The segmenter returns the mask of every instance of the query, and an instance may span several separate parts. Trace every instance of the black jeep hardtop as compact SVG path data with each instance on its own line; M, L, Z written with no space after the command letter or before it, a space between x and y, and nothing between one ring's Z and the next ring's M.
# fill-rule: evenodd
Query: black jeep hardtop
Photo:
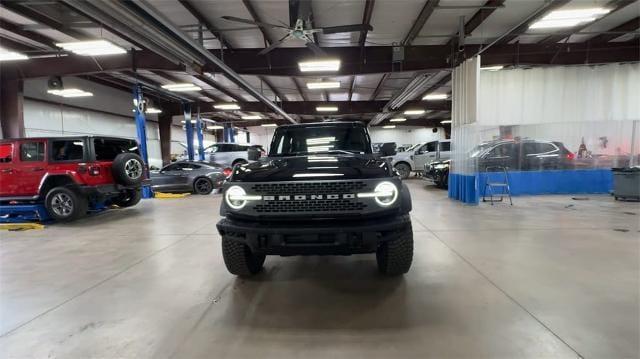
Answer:
M412 261L413 245L410 216L411 200L408 189L388 161L373 153L367 128L359 122L324 122L281 126L275 130L268 156L253 163L235 166L223 189L223 199L220 210L223 218L217 225L222 241L223 256L229 272L239 275L250 275L259 272L267 255L346 255L364 253L376 253L379 270L386 274L396 275L408 272Z

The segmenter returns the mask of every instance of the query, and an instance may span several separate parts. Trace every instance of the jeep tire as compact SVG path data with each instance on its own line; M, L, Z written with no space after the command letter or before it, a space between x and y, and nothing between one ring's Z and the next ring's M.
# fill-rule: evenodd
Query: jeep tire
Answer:
M122 153L117 155L113 161L112 168L112 174L116 182L123 185L128 186L140 184L144 178L145 167L142 158L136 154L132 153Z
M254 275L262 270L265 259L265 255L254 254L247 245L230 239L223 235L222 238L222 251L224 262L229 272L239 276L246 277Z
M139 203L142 197L141 190L139 189L129 189L122 192L121 195L112 199L112 203L122 208L131 207Z
M61 222L68 222L80 218L85 215L88 209L88 202L87 198L73 190L66 187L55 187L46 194L45 201L45 208L52 219Z
M411 267L413 255L413 236L411 227L410 225L400 232L397 239L385 242L378 247L376 254L378 268L381 273L386 275L393 276L401 275L407 273Z

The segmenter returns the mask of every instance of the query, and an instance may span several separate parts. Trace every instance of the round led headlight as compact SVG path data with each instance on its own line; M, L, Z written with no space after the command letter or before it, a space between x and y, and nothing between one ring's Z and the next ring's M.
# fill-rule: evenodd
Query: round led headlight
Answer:
M393 183L389 182L381 182L376 186L374 190L375 196L374 198L378 205L385 207L391 205L396 201L398 196L398 192L397 188Z
M225 193L225 200L228 206L236 210L242 209L246 204L247 202L245 198L246 194L245 190L239 186L235 185L228 188Z

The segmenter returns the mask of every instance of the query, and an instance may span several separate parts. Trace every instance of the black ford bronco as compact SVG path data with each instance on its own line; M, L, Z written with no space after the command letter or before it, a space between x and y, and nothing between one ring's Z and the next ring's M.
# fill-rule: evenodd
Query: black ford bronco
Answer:
M395 151L391 144L384 144L380 154L373 154L370 137L365 125L355 122L327 122L280 126L275 131L268 156L250 164L236 165L223 188L223 199L220 210L223 219L216 226L222 238L222 253L227 268L233 275L248 276L261 271L266 255L346 255L366 253L376 253L378 268L383 274L394 275L404 274L410 269L413 255L413 237L409 213L412 208L409 190L389 163L379 157L393 155Z

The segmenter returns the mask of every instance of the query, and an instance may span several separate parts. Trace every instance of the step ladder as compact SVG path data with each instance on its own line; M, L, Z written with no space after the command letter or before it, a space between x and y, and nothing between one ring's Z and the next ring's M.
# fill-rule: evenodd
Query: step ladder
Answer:
M495 172L502 172L504 176L503 177L503 181L499 183L499 179L494 180L488 176L484 188L482 201L487 203L486 195L489 190L489 201L493 206L495 202L503 202L504 197L508 196L511 205L513 205L512 199L510 191L508 172L506 167L498 166L490 166L486 168L486 173ZM494 192L495 189L500 189L499 193ZM493 198L499 194L499 199L495 199Z

